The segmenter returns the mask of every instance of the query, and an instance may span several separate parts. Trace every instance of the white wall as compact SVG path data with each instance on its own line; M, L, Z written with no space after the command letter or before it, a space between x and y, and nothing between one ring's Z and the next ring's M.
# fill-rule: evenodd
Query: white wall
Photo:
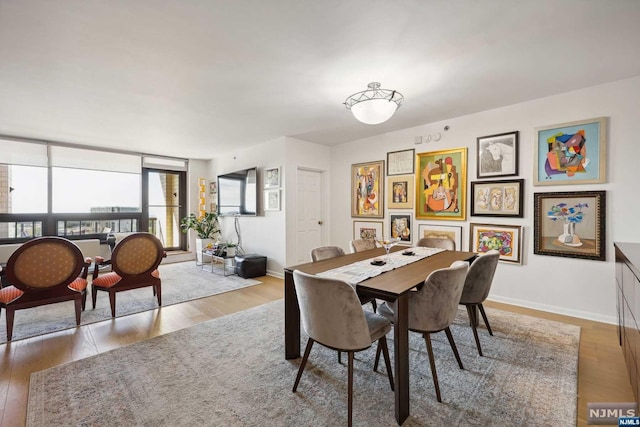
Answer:
M415 148L417 153L468 146L468 182L476 178L476 137L520 130L520 149L519 176L525 179L524 218L491 218L467 216L467 221L430 221L435 224L463 226L463 249L468 245L469 222L524 225L523 265L500 263L490 295L490 299L591 319L615 323L614 253L613 241L640 241L640 229L635 218L640 210L640 198L637 186L640 179L640 143L636 127L640 121L640 77L630 79L514 105L351 142L333 147L331 151L330 201L331 207L331 243L347 248L348 242L352 237L354 218L350 218L350 164L386 159L386 152ZM533 255L533 192L580 191L585 190L606 190L606 242L607 262L537 255ZM607 183L600 185L585 185L536 187L532 186L534 134L535 127L593 118L602 116L609 117L607 173ZM442 133L441 141L414 145L414 137L436 133ZM384 226L388 229L388 210ZM443 129L445 124L451 127L446 133Z
M242 246L246 254L254 253L267 256L267 270L268 274L282 277L285 263L285 211L263 211L263 168L282 167L281 183L288 176L284 167L285 151L285 137L274 140L216 158L209 165L208 180L216 179L217 175L258 166L258 216L243 216L238 218L241 235ZM221 217L220 221L223 240L237 242L233 217ZM284 206L285 200L285 191L281 191L281 205Z

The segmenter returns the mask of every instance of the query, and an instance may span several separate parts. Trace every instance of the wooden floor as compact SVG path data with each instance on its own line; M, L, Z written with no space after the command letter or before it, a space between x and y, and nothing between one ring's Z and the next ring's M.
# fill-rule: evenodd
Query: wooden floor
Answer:
M25 422L30 373L83 358L136 342L191 326L204 321L280 299L283 295L283 280L267 276L259 278L262 284L227 293L164 307L159 310L149 311L42 336L0 345L0 426L23 426ZM618 344L615 326L496 303L486 302L487 306L577 325L582 327L580 347L578 385L578 417L576 425L586 427L586 402L634 401L621 350Z

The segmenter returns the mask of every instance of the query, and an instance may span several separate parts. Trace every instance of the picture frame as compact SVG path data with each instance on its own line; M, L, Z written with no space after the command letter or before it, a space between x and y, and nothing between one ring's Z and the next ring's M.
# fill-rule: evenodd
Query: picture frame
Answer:
M519 179L515 180L507 180L475 181L471 182L471 190L470 199L471 209L470 216L476 216L499 217L517 217L522 218L524 215L523 204L524 206L524 179Z
M607 121L606 117L595 118L535 128L536 141L534 145L534 186L557 185L588 184L606 183Z
M280 170L279 166L274 168L264 168L264 188L266 189L279 188L281 185L280 175Z
M264 191L264 211L278 211L281 209L280 200L280 189L269 189Z
M606 201L606 191L580 191L572 192L534 193L534 254L606 261L606 228L605 223Z
M467 147L421 153L417 154L416 169L416 185L415 210L417 219L450 220L466 220L467 157Z
M477 178L516 176L518 175L519 155L519 130L505 133L480 137L477 138Z
M412 241L413 230L412 225L412 214L410 211L405 213L392 213L389 217L389 230L390 237L400 239L399 245L410 245Z
M414 196L414 185L415 177L412 173L411 175L396 175L387 178L387 205L388 209L412 209L414 202L413 200Z
M351 172L351 203L352 207L351 216L354 217L384 218L384 160L365 163L353 164Z
M418 223L418 233L415 239L416 244L421 238L429 237L434 238L445 238L454 240L456 250L463 250L462 245L462 234L463 226L451 226L439 225L424 223Z
M414 174L415 168L415 149L408 149L406 150L387 152L387 176L398 175Z
M488 224L470 223L469 252L485 253L493 249L499 250L500 254L499 260L510 263L518 264L522 264L522 231L523 227L519 225L508 225Z
M353 239L379 239L384 237L383 229L383 221L353 221L354 230Z
M210 195L214 195L217 194L217 181L213 180L209 182L209 191Z

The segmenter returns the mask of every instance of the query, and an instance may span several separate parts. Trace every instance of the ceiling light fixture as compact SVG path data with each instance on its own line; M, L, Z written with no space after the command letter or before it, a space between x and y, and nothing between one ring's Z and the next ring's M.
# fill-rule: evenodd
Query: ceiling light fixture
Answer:
M394 90L384 89L380 89L380 83L376 82L372 82L367 85L369 89L349 96L344 103L347 109L350 109L357 120L363 123L373 125L382 123L388 120L403 103L404 99L403 95Z

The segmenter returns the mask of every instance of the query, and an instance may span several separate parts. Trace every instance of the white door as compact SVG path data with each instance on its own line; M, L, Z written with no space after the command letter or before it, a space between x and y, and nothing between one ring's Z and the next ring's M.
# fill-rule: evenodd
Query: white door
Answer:
M323 246L324 239L323 224L324 220L323 215L323 172L304 169L297 169L296 210L296 264L307 262L311 261L310 254L311 249L316 247Z

